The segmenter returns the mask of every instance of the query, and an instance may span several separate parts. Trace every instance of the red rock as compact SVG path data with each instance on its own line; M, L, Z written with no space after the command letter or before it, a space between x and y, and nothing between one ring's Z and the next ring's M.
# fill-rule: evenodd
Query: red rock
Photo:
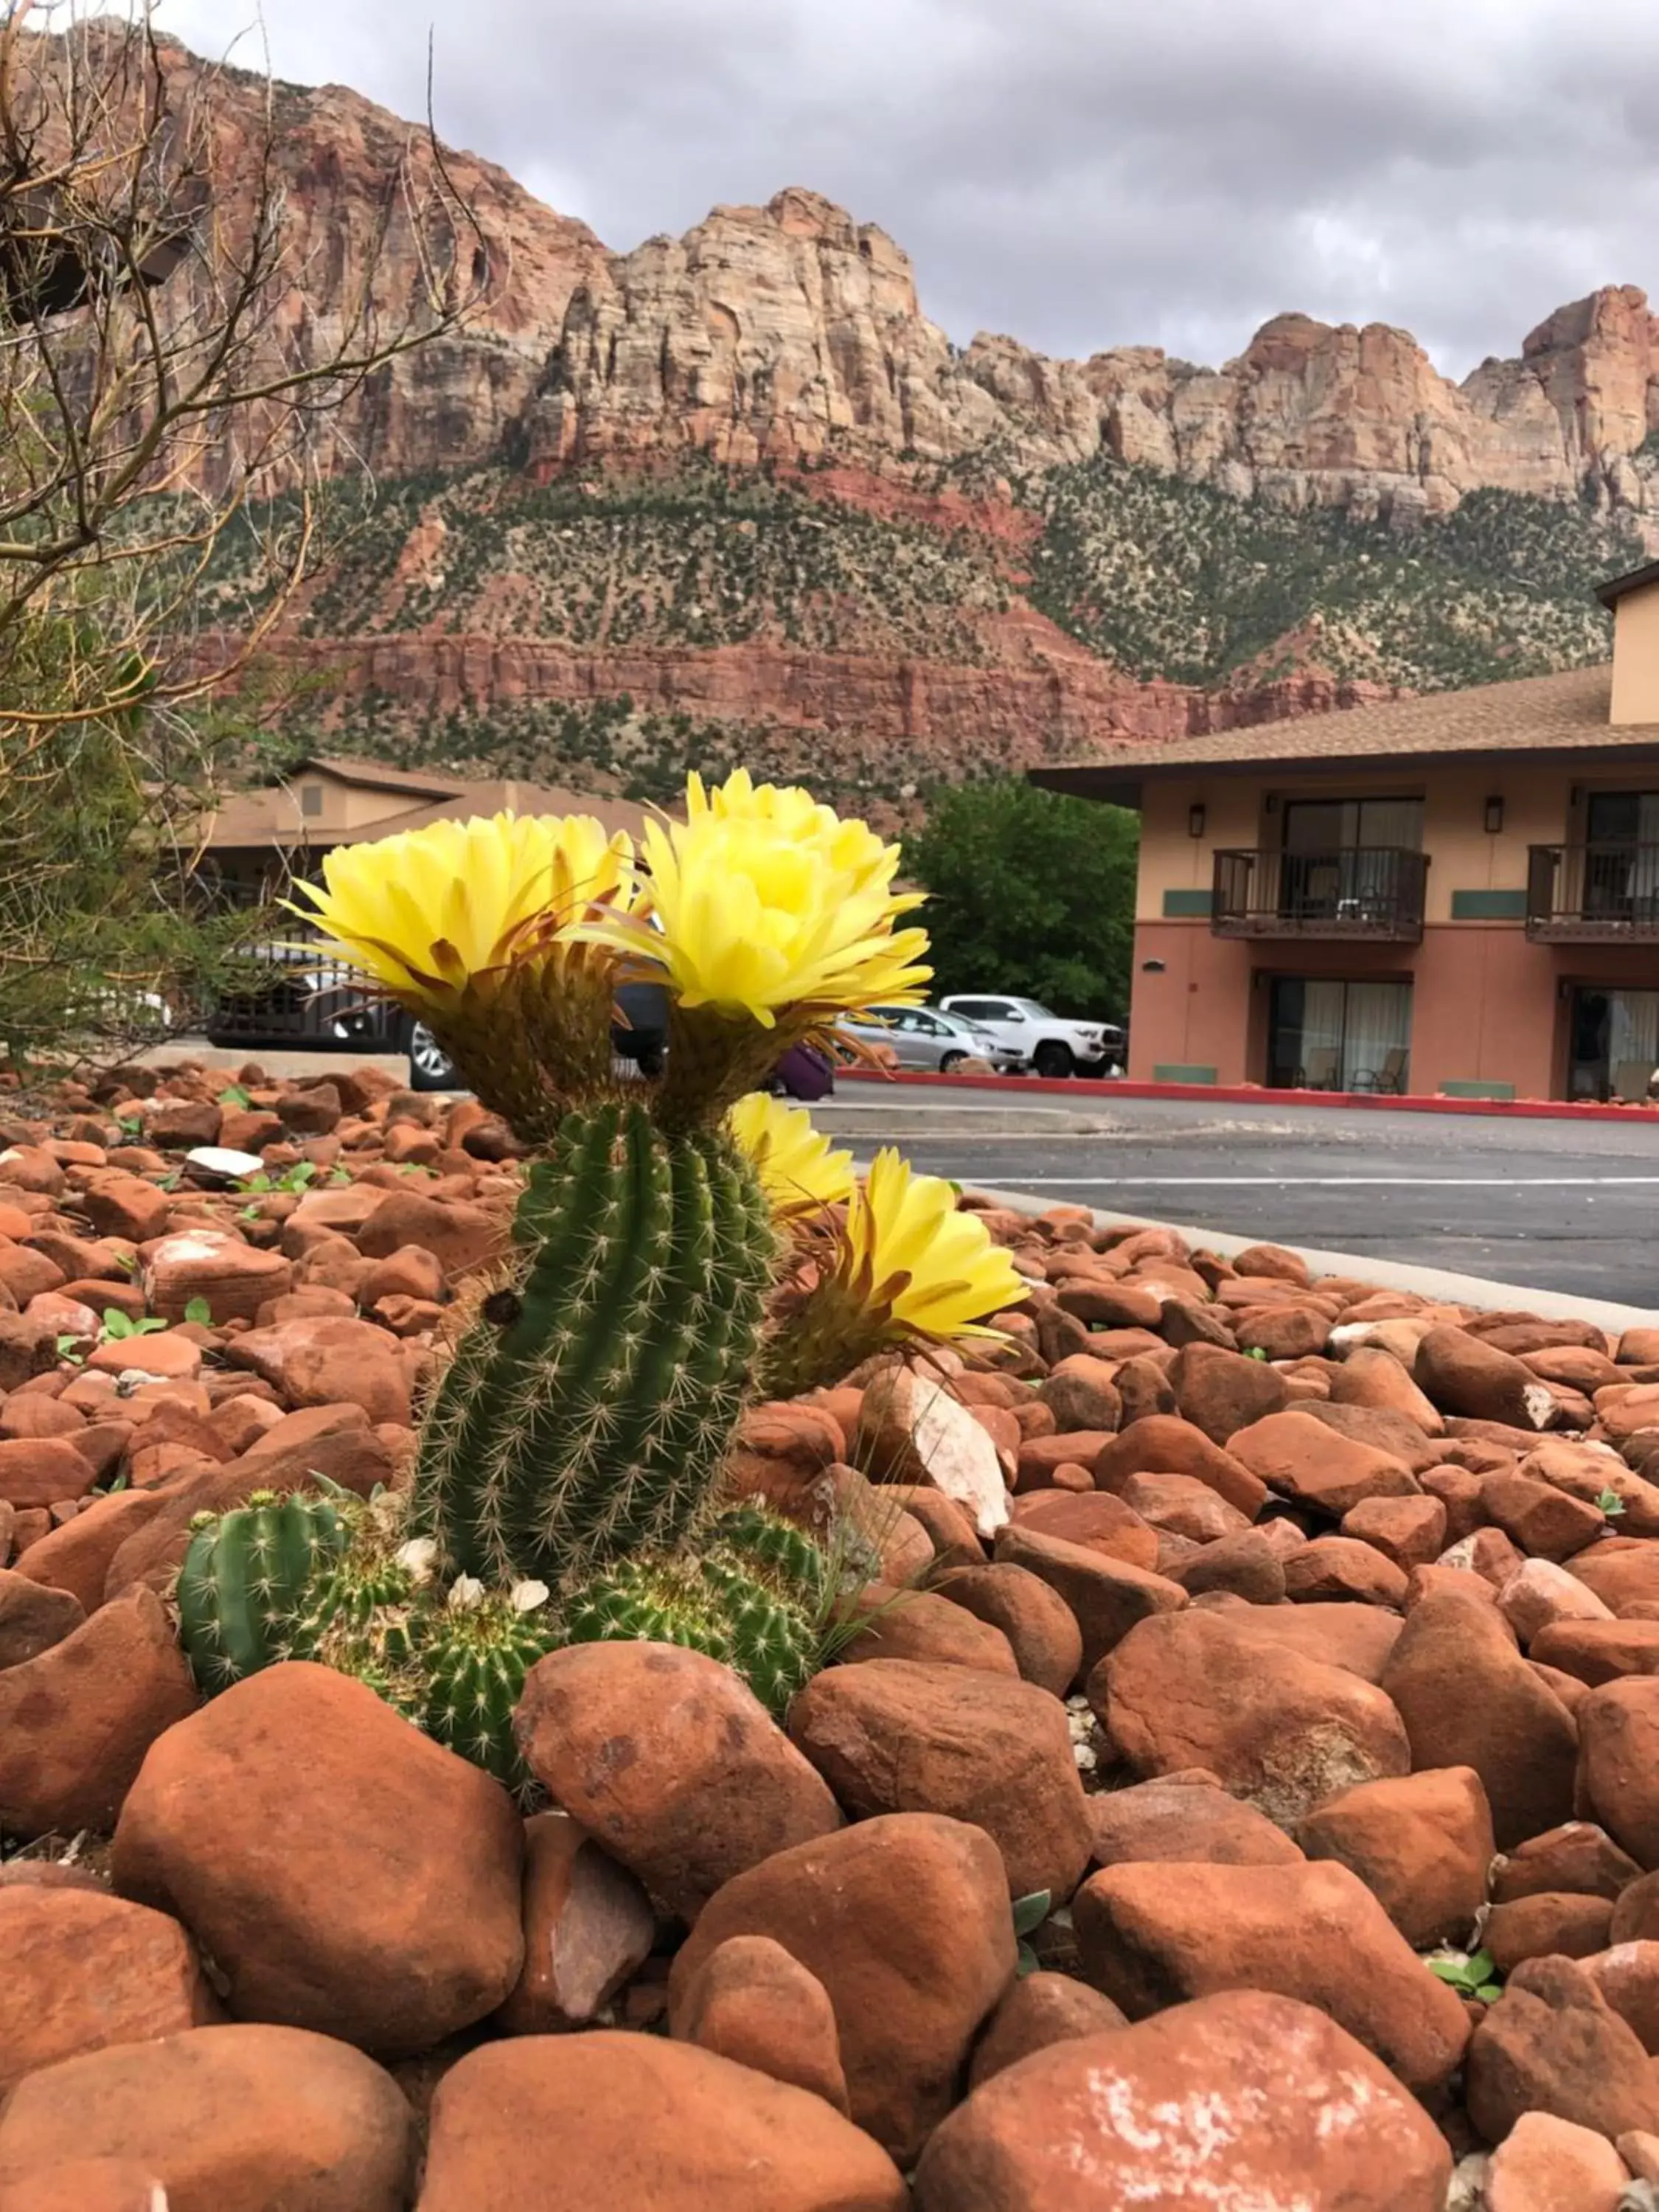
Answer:
M13 1440L54 1437L77 1438L86 1427L83 1416L75 1407L64 1405L53 1397L31 1392L28 1385L13 1395L0 1413L0 1438Z
M526 1820L523 1906L524 1964L518 1981L495 2018L497 2026L509 2034L544 2034L586 2027L651 1953L656 1918L644 1890L567 1814L544 1811Z
M224 1978L230 2010L240 2018L312 2027L386 2054L417 2052L493 2011L515 1986L524 1956L520 1902L523 1827L506 1792L487 1775L415 1730L362 1683L319 1666L289 1662L243 1679L154 1745L120 1812L112 1867L119 1892L174 1913L194 1934Z
M1240 1624L1256 1615L1194 1612L1143 1621L1089 1680L1089 1699L1117 1753L1143 1778L1202 1766L1275 1820L1289 1824L1346 1787L1407 1772L1411 1760L1405 1731L1389 1698L1353 1674L1240 1634Z
M925 1814L876 1818L782 1852L738 1875L711 1899L673 1964L670 1986L674 2002L714 1948L735 1934L768 1934L823 1983L835 2010L853 2118L902 2163L908 2163L952 2102L957 2078L976 2031L1014 1977L1014 1948L1006 1870L995 1844L978 1828Z
M1169 1373L1182 1416L1199 1428L1213 1443L1228 1447L1235 1433L1279 1413L1287 1401L1284 1380L1270 1365L1217 1346L1191 1343L1180 1352Z
M520 2039L471 2051L444 2075L435 2095L421 2212L586 2212L611 2204L620 2212L905 2212L908 2191L890 2159L824 2100L690 2044L610 2031L559 2039Z
M923 1484L884 1486L910 1517L920 1522L927 1534L939 1566L981 1566L986 1559L985 1549L966 1510L945 1493Z
M1659 2051L1659 1939L1640 1938L1620 1940L1611 1948L1579 1961L1610 2007L1632 2027L1650 2056Z
M287 1295L293 1284L293 1264L280 1254L251 1245L237 1236L204 1228L189 1228L162 1237L147 1254L143 1280L149 1310L175 1322L185 1320L187 1305L198 1299L205 1300L215 1324L239 1317L252 1321L265 1301Z
M1574 1959L1584 1958L1607 1948L1614 1907L1607 1899L1575 1893L1540 1892L1493 1907L1482 1932L1481 1945L1491 1954L1500 1974L1506 1976L1525 1960L1557 1955Z
M1341 1535L1370 1545L1405 1573L1437 1559L1446 1543L1447 1515L1444 1504L1437 1497L1421 1496L1367 1499L1352 1509L1341 1520Z
M1121 1504L1157 1530L1180 1534L1198 1544L1208 1544L1246 1531L1249 1525L1247 1516L1225 1503L1210 1486L1194 1477L1159 1474L1139 1474L1127 1477L1119 1495Z
M1021 2060L1058 2042L1100 2034L1127 2025L1121 2010L1090 1985L1064 1974L1037 1970L1014 1982L994 2012L975 2046L969 2076L970 2089Z
M1285 1565L1272 1542L1260 1530L1248 1529L1238 1534L1204 1547L1188 1558L1170 1565L1167 1573L1194 1598L1218 1594L1236 1596L1249 1605L1277 1607L1285 1597Z
M1381 1681L1405 1724L1415 1768L1469 1766L1478 1773L1486 1793L1498 1848L1507 1850L1570 1817L1577 1735L1571 1716L1529 1670L1496 1611L1457 1596L1434 1595L1412 1609Z
M1345 1437L1303 1411L1274 1413L1235 1433L1229 1447L1237 1458L1278 1494L1338 1519L1364 1500L1414 1494L1418 1486L1407 1466L1395 1455Z
M1522 1643L1528 1644L1544 1629L1559 1621L1611 1620L1613 1616L1595 1593L1562 1566L1545 1559L1528 1559L1503 1584L1498 1594L1500 1610Z
M1594 1691L1582 1703L1577 1717L1579 1749L1575 1810L1583 1817L1594 1819L1644 1869L1659 1868L1659 1677L1622 1678Z
M1414 1380L1408 1366L1392 1352L1379 1346L1361 1345L1354 1346L1331 1376L1332 1401L1402 1414L1426 1436L1437 1436L1443 1432L1443 1418Z
M0 1242L0 1291L9 1293L9 1298L20 1308L26 1307L35 1294L58 1290L66 1279L63 1271L41 1252Z
M822 1983L771 1937L736 1936L714 1947L679 1990L672 2020L675 2036L778 2081L812 2093L846 2114L849 2105L834 2012Z
M50 1832L108 1830L153 1741L195 1708L196 1692L161 1606L151 1594L142 1591L106 1604L70 1636L32 1660L0 1670L0 1830L27 1841Z
M1568 1559L1601 1535L1606 1522L1600 1510L1543 1482L1517 1473L1488 1475L1481 1480L1481 1504L1486 1514L1525 1554L1557 1561Z
M1092 1472L1097 1489L1116 1492L1129 1476L1141 1473L1179 1474L1203 1481L1229 1504L1253 1520L1267 1498L1267 1491L1261 1480L1193 1423L1170 1413L1158 1413L1139 1419L1105 1445L1095 1458Z
M642 1642L580 1644L551 1654L531 1670L514 1723L526 1761L556 1801L673 1909L693 1917L721 1885L763 1860L836 1830L842 1818L827 1786L738 1678L719 1662L680 1647Z
M1508 1537L1494 1527L1482 1527L1443 1553L1438 1565L1464 1570L1489 1583L1495 1594L1499 1591L1519 1572L1525 1563Z
M1068 1463L1088 1467L1096 1458L1102 1446L1109 1440L1110 1431L1094 1430L1028 1436L1023 1438L1018 1455L1016 1488L1021 1492L1049 1487L1057 1468Z
M838 1802L856 1818L902 1812L937 1814L976 1825L992 1838L1002 1853L1012 1898L1045 1890L1059 1903L1070 1895L1088 1863L1091 1834L1063 1705L1029 1683L960 1668L883 1660L821 1672L796 1695L788 1713L788 1735L828 1782Z
M1077 1620L1082 1635L1084 1670L1091 1669L1136 1624L1155 1615L1179 1611L1188 1605L1187 1595L1178 1583L1088 1548L1014 1523L999 1533L996 1559L1024 1567L1058 1592Z
M11 1145L0 1152L0 1184L18 1191L39 1193L52 1198L64 1192L66 1180L62 1167L42 1146Z
M1282 1864L1299 1862L1304 1856L1294 1841L1261 1812L1229 1794L1212 1774L1194 1770L1088 1797L1093 1859L1099 1867L1152 1861L1244 1865Z
M28 2072L108 2045L149 2039L206 2024L219 2016L189 1938L173 1919L94 1889L9 1886L0 1889L0 1942L8 1966L0 1985L0 2095Z
M1297 1359L1323 1352L1330 1327L1326 1315L1309 1307L1285 1307L1252 1310L1243 1312L1236 1327L1236 1340L1240 1350L1247 1353L1259 1352L1273 1363Z
M805 1519L813 1486L843 1457L845 1443L836 1421L820 1407L779 1401L752 1407L744 1417L732 1455L730 1480L733 1497L762 1498L783 1511Z
M1479 1777L1468 1767L1454 1767L1377 1781L1344 1792L1313 1809L1297 1826L1296 1838L1309 1859L1340 1861L1365 1883L1413 1950L1467 1941L1485 1899L1488 1871L1495 1851L1490 1814Z
M365 1322L324 1317L286 1322L270 1328L249 1331L229 1340L225 1352L231 1364L261 1375L296 1407L317 1407L348 1403L362 1407L371 1423L386 1421L407 1425L410 1416L410 1384L388 1334Z
M200 1345L182 1331L168 1330L105 1341L88 1354L85 1367L89 1373L107 1373L117 1376L134 1373L166 1381L194 1381L202 1372L203 1355Z
M1292 1652L1325 1666L1341 1669L1376 1685L1402 1631L1400 1617L1379 1608L1342 1603L1307 1602L1296 1606L1255 1607L1232 1614L1231 1623L1236 1636L1246 1645L1267 1645Z
M1474 2032L1466 2064L1466 2100L1470 2118L1488 2142L1501 2142L1527 2111L1546 2112L1613 2139L1629 2130L1652 2130L1659 2121L1659 2088L1638 2036L1611 2008L1587 1971L1564 1957L1523 1961Z
M436 1255L428 1249L411 1243L399 1248L374 1263L365 1277L359 1295L364 1304L369 1305L387 1296L403 1296L426 1302L441 1302L445 1286L443 1268Z
M1615 1946L1638 1941L1659 1939L1659 1876L1649 1873L1632 1881L1622 1889L1613 1906L1607 1940Z
M75 2158L6 2183L3 2201L7 2212L157 2212L164 2199L160 2183L145 2163L125 2159Z
M1286 1595L1293 1601L1349 1601L1402 1608L1407 1593L1407 1574L1393 1561L1367 1543L1342 1536L1327 1536L1313 1540L1291 1553L1282 1564Z
M1631 1603L1659 1599L1659 1542L1646 1540L1625 1542L1615 1539L1575 1555L1569 1571L1618 1616Z
M1526 2112L1493 2155L1486 2186L1486 2212L1619 2212L1628 2174L1624 2160L1603 2136L1544 2112Z
M1000 1630L1008 1642L1021 1676L1056 1696L1064 1696L1081 1668L1082 1637L1075 1618L1063 1599L1040 1577L1010 1562L951 1570L936 1583L936 1595Z
M1443 1326L1431 1328L1419 1343L1413 1372L1417 1382L1440 1411L1534 1431L1556 1425L1553 1393L1512 1354L1493 1348L1461 1328Z
M1494 1902L1505 1902L1544 1891L1571 1892L1616 1899L1623 1890L1639 1877L1642 1869L1601 1829L1590 1823L1574 1820L1517 1845L1494 1874L1492 1893Z
M1176 1398L1163 1364L1151 1355L1140 1354L1125 1360L1114 1377L1121 1406L1120 1429L1123 1430L1152 1417L1171 1417L1176 1415Z
M1057 1489L1039 1489L1024 1493L1015 1500L1012 1518L1018 1527L1079 1545L1149 1571L1156 1568L1158 1554L1158 1534L1126 1502L1109 1493L1094 1489L1079 1494Z
M1304 2004L1255 1990L1231 1992L1170 2009L1128 2030L1062 2041L985 2081L933 2136L917 2172L916 2212L1110 2212L1132 2206L1307 2207L1310 2212L1443 2212L1451 2168L1449 2151L1425 2112L1374 2057L1333 2021Z
M1171 2004L1231 1989L1261 1989L1314 2005L1345 2027L1419 2094L1441 2088L1460 2061L1468 2036L1468 2022L1457 1995L1430 1977L1368 1889L1346 1866L1333 1863L1279 1866L1211 1866L1198 1886L1186 1868L1164 1864L1123 1864L1091 1875L1073 1901L1073 1919L1085 1972L1090 1980L1136 2021Z
M1436 1465L1444 1444L1437 1438L1431 1439L1412 1418L1390 1409L1315 1401L1295 1408L1347 1441L1383 1452L1404 1463L1415 1477Z
M33 2180L69 2161L95 2158L128 2160L160 2179L169 2212L404 2212L415 2157L413 2115L393 2080L362 2053L330 2038L279 2027L238 2024L206 2027L93 2051L29 2075L0 2112L0 2179Z
M143 1243L162 1234L167 1226L173 1200L156 1185L118 1169L94 1172L81 1194L80 1206L94 1231L100 1235L127 1238L135 1243Z
M1041 1387L1041 1401L1054 1413L1057 1431L1116 1432L1121 1416L1121 1402L1114 1383L1115 1364L1086 1352L1079 1352L1058 1361Z
M434 1255L452 1280L499 1256L507 1243L506 1216L477 1205L458 1201L442 1202L422 1193L405 1188L388 1193L357 1234L358 1249L367 1257L382 1260L405 1245L416 1245Z
M860 1664L878 1660L929 1662L1014 1677L1019 1672L1010 1642L1000 1629L949 1603L941 1594L922 1590L901 1590L880 1583L870 1583L860 1592L848 1609L851 1617L866 1617L868 1625L842 1647L839 1656L844 1663Z
M1622 1678L1659 1674L1659 1620L1565 1620L1544 1627L1532 1638L1531 1655L1539 1662L1574 1676L1592 1687Z
M1135 1284L1091 1276L1063 1280L1056 1286L1056 1302L1065 1310L1089 1325L1110 1328L1139 1328L1158 1332L1164 1303L1149 1290Z
M20 1510L52 1504L60 1499L81 1498L92 1488L96 1478L93 1466L71 1442L60 1436L0 1441L0 1498Z
M78 1600L68 1592L46 1587L22 1572L0 1568L0 1670L24 1662L56 1645L82 1625L86 1611Z

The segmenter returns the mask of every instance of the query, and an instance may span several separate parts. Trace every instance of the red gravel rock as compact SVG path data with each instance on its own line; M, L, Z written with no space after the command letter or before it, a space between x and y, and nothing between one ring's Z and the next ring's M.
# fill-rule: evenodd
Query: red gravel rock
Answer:
M864 1616L868 1623L839 1653L843 1663L859 1664L878 1660L914 1661L954 1666L1009 1676L1019 1673L1012 1646L1001 1630L947 1602L942 1594L931 1591L899 1589L880 1583L871 1583L860 1592L848 1610L854 1617Z
M1416 1768L1467 1765L1479 1773L1490 1805L1498 1845L1506 1850L1571 1816L1578 1737L1571 1717L1529 1669L1496 1610L1455 1595L1431 1595L1412 1609L1381 1682L1405 1723Z
M1212 1773L1193 1770L1091 1796L1087 1800L1094 1863L1102 1867L1152 1861L1243 1865L1285 1864L1300 1862L1304 1855L1291 1838L1253 1807L1231 1796Z
M526 1761L554 1799L673 1909L693 1917L723 1884L760 1862L838 1828L842 1817L827 1785L737 1676L716 1662L680 1647L642 1641L581 1644L550 1654L531 1670L514 1723Z
M1543 1891L1573 1892L1613 1899L1641 1875L1641 1869L1598 1826L1575 1820L1519 1844L1500 1866L1493 1878L1492 1893L1494 1902L1504 1902Z
M0 1671L28 1661L58 1644L83 1623L86 1610L72 1593L46 1587L20 1571L0 1568Z
M1025 2057L1055 2043L1098 2034L1127 2026L1124 2014L1110 2000L1085 1983L1064 1974L1037 1970L1014 1982L994 2012L975 2049L968 2081L971 2089Z
M155 1744L120 1813L112 1863L120 1893L175 1913L197 1936L227 1981L228 2006L237 2017L319 2028L382 2053L417 2052L493 2011L515 1986L524 1956L520 1899L523 1827L506 1792L487 1775L415 1730L362 1684L323 1667L289 1662L244 1679Z
M1187 1474L1206 1484L1231 1505L1252 1520L1267 1498L1267 1486L1234 1456L1190 1421L1169 1413L1156 1413L1138 1419L1100 1450L1092 1467L1097 1488L1116 1492L1129 1476L1141 1472Z
M398 2086L378 2065L345 2043L285 2027L240 2024L206 2027L88 2053L28 2075L0 2113L0 2179L35 2184L68 2162L95 2158L125 2161L160 2178L172 2212L404 2212L414 2163L413 2117Z
M48 1506L61 1499L79 1498L92 1488L96 1478L94 1466L66 1437L48 1436L0 1441L0 1498L20 1510Z
M1015 1522L999 1533L996 1559L1022 1566L1054 1588L1074 1614L1082 1634L1084 1669L1091 1669L1139 1623L1158 1614L1181 1611L1188 1604L1186 1590L1162 1576Z
M1436 1559L1446 1545L1447 1516L1445 1506L1437 1498L1426 1496L1366 1499L1351 1510L1341 1520L1341 1535L1369 1544L1408 1576L1412 1569Z
M106 2045L151 2039L209 2023L218 2017L218 2007L203 1978L193 1945L179 1924L164 1915L111 1896L100 1888L10 1885L0 1889L0 1946L7 1969L0 1982L0 2096L26 2074Z
M1063 2041L984 2082L935 2134L917 2172L916 2212L1104 2212L1109 2207L1181 2203L1169 2193L1175 2175L1188 2204L1342 2207L1342 2212L1443 2212L1452 2163L1448 2148L1425 2112L1373 2057L1333 2021L1304 2004L1254 1990L1217 1996L1171 2009L1129 2030Z
M161 1604L149 1592L137 1592L103 1607L71 1635L32 1660L0 1670L0 1830L27 1841L50 1832L109 1829L153 1741L195 1707L195 1688Z
M607 2204L626 2212L906 2212L908 2191L890 2158L824 2100L690 2044L610 2031L559 2039L525 2038L471 2051L446 2074L434 2097L422 2212L588 2212Z
M1013 1978L1015 1958L1006 1869L994 1843L978 1828L931 1814L898 1814L871 1820L780 1853L729 1881L704 1910L670 1973L673 2002L714 1947L735 1934L770 1935L814 1974L828 1991L835 2011L853 2118L902 2163L908 2163L952 2102L957 2079L975 2033Z
M1541 1892L1493 1907L1482 1933L1481 1946L1490 1953L1500 1973L1507 1977L1525 1960L1555 1955L1581 1960L1607 1948L1614 1908L1607 1899L1574 1893Z
M1275 1820L1290 1823L1345 1788L1407 1771L1411 1760L1405 1731L1389 1699L1356 1675L1240 1633L1257 1615L1249 1609L1242 1613L1200 1612L1147 1620L1134 1629L1089 1680L1089 1698L1115 1750L1144 1778L1202 1766Z
M1470 2043L1466 2070L1466 2099L1470 2118L1486 2142L1500 2142L1528 2111L1544 2111L1613 2140L1629 2130L1652 2130L1659 2123L1659 2087L1638 2036L1608 2005L1589 1972L1565 1958L1543 1958L1522 1963L1499 1999L1478 2023Z
M1340 1535L1319 1537L1297 1548L1282 1562L1286 1595L1293 1602L1324 1601L1363 1603L1401 1609L1407 1595L1407 1577L1400 1566L1369 1543Z
M1001 1631L1009 1644L1022 1677L1057 1696L1063 1696L1081 1669L1082 1637L1074 1615L1057 1592L1028 1570L1006 1561L952 1570L939 1579L935 1594Z
M1619 2212L1629 2174L1623 2158L1603 2136L1547 2113L1528 2112L1494 2154L1486 2186L1486 2212Z
M1278 1495L1338 1519L1364 1500L1415 1494L1418 1486L1407 1464L1395 1455L1343 1437L1305 1412L1294 1411L1274 1413L1233 1434L1229 1449Z
M735 1936L715 1946L678 1991L672 2021L675 2036L774 2079L811 2092L845 2114L849 2105L834 2012L823 1985L784 1948L768 1936Z
M544 1812L526 1820L523 1908L524 1963L518 1982L495 2016L495 2025L509 2034L541 2034L586 2027L649 1954L655 1936L655 1917L644 1889L573 1820L561 1812Z
M1024 1494L1014 1500L1012 1519L1018 1527L1097 1551L1107 1558L1124 1560L1132 1565L1150 1571L1158 1565L1158 1534L1125 1501L1115 1495L1097 1489L1078 1493L1059 1489L1038 1489Z
M1057 1698L1030 1684L962 1668L884 1660L821 1672L798 1693L789 1711L788 1733L854 1818L902 1812L940 1814L976 1825L994 1838L1003 1856L1013 1898L1045 1889L1057 1903L1071 1894L1089 1861L1090 1841L1085 1798L1074 1759L1064 1708Z
M1490 1812L1479 1777L1468 1767L1436 1769L1360 1785L1319 1805L1297 1826L1296 1838L1309 1859L1340 1861L1366 1884L1411 1948L1420 1952L1445 1942L1463 1943L1470 1935L1486 1896L1487 1875L1495 1850Z
M1285 1380L1270 1365L1217 1346L1190 1343L1179 1353L1169 1373L1182 1416L1199 1428L1215 1444L1229 1447L1234 1434L1279 1412L1287 1401Z
M1582 1703L1577 1717L1579 1752L1575 1807L1580 1817L1594 1819L1644 1869L1659 1868L1659 1679L1649 1676L1622 1679L1595 1690Z

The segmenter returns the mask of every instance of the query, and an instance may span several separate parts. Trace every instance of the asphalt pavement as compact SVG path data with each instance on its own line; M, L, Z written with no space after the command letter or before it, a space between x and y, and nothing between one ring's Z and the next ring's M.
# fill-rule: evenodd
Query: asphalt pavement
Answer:
M1651 1308L1659 1305L1659 1119L1597 1122L1157 1100L1103 1101L1097 1093L1069 1108L1054 1094L931 1092L924 1111L914 1090L882 1096L872 1084L842 1084L833 1107L817 1112L865 1159L882 1141L897 1141L921 1169L957 1180L1251 1237L1407 1262L1529 1287Z

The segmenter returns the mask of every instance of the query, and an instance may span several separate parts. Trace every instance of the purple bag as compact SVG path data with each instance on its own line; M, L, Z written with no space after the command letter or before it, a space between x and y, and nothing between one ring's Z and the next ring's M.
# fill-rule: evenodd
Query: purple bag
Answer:
M834 1066L828 1056L805 1044L795 1044L781 1055L775 1068L775 1080L788 1097L805 1103L814 1103L834 1093Z

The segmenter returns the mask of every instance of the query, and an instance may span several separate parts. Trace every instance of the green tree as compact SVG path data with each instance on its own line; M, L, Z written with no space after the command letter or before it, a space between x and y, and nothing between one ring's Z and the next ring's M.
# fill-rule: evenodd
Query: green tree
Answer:
M924 830L906 842L904 872L931 895L922 916L932 935L936 994L999 989L1037 998L1059 1012L1098 1018L1123 1018L1129 996L1139 828L1138 817L1124 810L1048 793L1013 776L949 788L935 794Z

